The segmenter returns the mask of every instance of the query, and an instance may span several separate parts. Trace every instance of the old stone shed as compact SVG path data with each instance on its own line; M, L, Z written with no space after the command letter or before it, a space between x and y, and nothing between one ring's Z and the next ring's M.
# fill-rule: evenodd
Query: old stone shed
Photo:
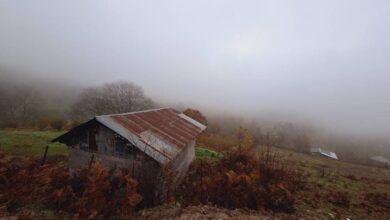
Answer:
M91 161L98 161L109 167L120 167L127 168L133 177L138 181L140 190L144 197L144 201L150 204L156 204L164 200L167 192L177 186L186 173L190 164L193 160L195 156L195 138L207 127L173 108L163 108L137 112L97 116L85 123L72 129L68 132L53 140L66 144L69 148L69 164L70 172L77 172L77 169L87 166ZM169 172L169 184L165 174L168 168Z

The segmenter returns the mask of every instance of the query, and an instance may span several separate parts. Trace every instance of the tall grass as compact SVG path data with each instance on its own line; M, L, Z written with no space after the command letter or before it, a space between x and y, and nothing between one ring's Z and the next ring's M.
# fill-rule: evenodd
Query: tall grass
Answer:
M179 189L176 195L176 199L186 205L195 204L210 204L231 209L239 208L260 209L269 209L276 212L294 212L294 194L304 183L304 177L297 172L284 166L282 162L278 160L270 152L264 152L257 155L248 150L240 149L236 149L226 153L220 161L216 162L212 162L209 160L198 160L193 163L186 179Z

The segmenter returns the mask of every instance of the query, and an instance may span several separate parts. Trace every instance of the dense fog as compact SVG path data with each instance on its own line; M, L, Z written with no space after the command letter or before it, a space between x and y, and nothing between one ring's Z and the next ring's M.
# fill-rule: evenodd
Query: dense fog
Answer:
M332 133L353 135L359 137L378 137L386 139L390 131L390 79L388 58L390 54L390 3L386 1L330 1L316 2L308 1L243 1L195 1L191 3L179 1L95 1L91 2L69 1L60 2L46 1L0 1L0 69L2 89L18 84L34 87L46 99L51 100L51 106L62 106L65 110L75 101L83 88L121 80L133 82L142 87L147 95L162 105L193 106L212 116L229 115L250 120L288 122L309 125Z

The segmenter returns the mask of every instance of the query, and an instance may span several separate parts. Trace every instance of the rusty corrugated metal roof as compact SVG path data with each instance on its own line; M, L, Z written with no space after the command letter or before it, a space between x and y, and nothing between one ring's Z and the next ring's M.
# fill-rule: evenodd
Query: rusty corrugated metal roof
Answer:
M128 140L154 159L161 163L166 163L173 159L181 149L188 145L192 141L207 127L174 109L170 108L162 108L136 112L110 115L96 116L96 120L108 127Z

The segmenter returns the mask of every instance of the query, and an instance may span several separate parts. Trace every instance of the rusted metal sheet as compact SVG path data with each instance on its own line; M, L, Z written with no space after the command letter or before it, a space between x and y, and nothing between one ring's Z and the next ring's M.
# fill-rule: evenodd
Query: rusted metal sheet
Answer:
M142 151L153 158L157 161L164 164L172 160L181 150L192 141L207 127L174 109L170 108L162 108L160 109L156 109L144 111L111 115L95 116L96 120L122 136L128 140L136 146Z

